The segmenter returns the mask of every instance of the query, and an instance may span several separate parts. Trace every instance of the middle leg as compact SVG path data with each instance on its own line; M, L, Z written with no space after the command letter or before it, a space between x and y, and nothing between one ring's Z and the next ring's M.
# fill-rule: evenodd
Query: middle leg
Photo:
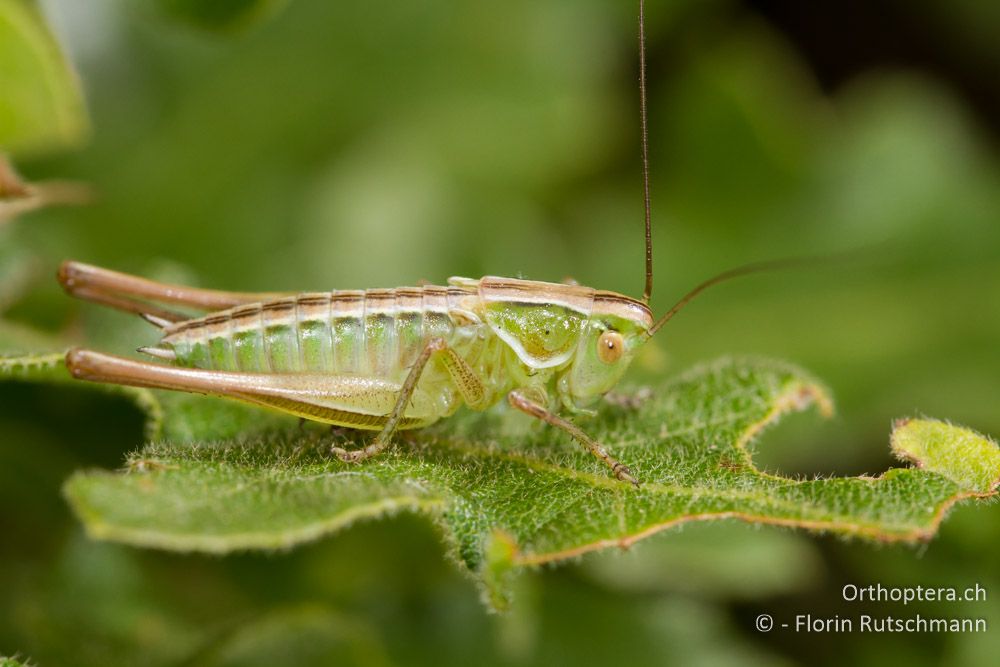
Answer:
M485 387L475 372L447 343L443 338L436 338L429 341L412 366L402 386L394 407L381 431L370 444L360 450L348 450L334 446L330 450L345 462L358 462L380 453L389 445L393 433L396 429L408 406L424 369L432 357L439 356L446 370L467 404L473 408L478 408L490 401Z
M348 450L335 446L331 448L331 452L336 455L343 461L351 463L358 462L379 454L389 445L391 438L408 406L421 376L427 364L434 355L447 349L447 342L441 338L434 338L428 342L412 366L401 388L395 404L382 429L372 442L363 448L355 450Z

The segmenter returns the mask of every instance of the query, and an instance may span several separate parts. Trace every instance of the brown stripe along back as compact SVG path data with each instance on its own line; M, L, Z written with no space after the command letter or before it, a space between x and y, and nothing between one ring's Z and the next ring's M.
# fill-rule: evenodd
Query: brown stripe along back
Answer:
M479 292L473 284L446 287L432 286L364 290L341 290L324 293L304 293L290 298L236 307L168 327L159 346L174 350L178 365L207 369L264 373L315 372L343 375L360 375L400 381L427 341L434 337L442 337L452 343L459 329L480 326L478 319L473 313Z

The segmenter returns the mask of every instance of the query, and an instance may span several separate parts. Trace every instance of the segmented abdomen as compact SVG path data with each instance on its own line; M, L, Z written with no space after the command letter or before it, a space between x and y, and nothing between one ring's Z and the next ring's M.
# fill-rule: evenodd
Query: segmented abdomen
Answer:
M420 288L312 293L265 303L242 306L178 324L168 329L160 346L172 348L180 365L209 369L267 373L312 372L358 375L401 380L427 341L434 337L452 339L458 324L451 314L457 310L467 310L477 293L471 288L426 286Z

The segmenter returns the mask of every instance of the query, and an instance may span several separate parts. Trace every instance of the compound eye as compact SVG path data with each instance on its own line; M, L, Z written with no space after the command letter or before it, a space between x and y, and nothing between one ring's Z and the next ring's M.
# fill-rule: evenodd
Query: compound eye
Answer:
M600 360L606 364L610 364L619 360L624 351L624 341L622 335L615 331L605 331L600 336L598 340L597 354Z

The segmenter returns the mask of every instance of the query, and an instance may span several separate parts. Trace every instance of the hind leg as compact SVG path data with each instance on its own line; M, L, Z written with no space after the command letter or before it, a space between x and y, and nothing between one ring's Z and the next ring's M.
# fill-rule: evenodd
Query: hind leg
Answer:
M64 289L72 296L114 307L126 311L149 315L170 322L188 319L186 315L157 307L153 303L166 304L206 311L222 310L243 304L262 302L294 296L294 293L274 292L236 292L202 289L159 282L74 261L66 261L60 266L57 277Z

